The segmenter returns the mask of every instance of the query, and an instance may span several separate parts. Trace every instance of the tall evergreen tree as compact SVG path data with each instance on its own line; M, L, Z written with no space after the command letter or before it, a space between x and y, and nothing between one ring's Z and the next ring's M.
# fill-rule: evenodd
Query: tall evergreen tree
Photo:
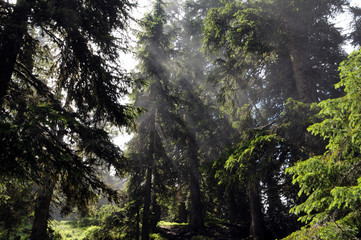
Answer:
M153 161L153 171L159 172L161 167L159 159L172 159L173 171L177 171L177 177L168 183L189 187L189 228L194 231L204 230L204 212L201 189L201 180L202 174L200 170L202 159L213 158L212 154L218 151L223 143L217 140L221 139L221 132L225 135L224 128L218 126L224 120L213 106L206 106L205 102L211 102L214 95L206 85L201 83L206 77L205 70L206 60L203 54L199 52L201 35L201 18L198 16L189 21L177 19L170 17L171 26L167 26L168 31L172 32L171 28L179 30L173 40L158 32L161 28L155 22L156 16L145 18L145 25L149 24L147 31L140 36L141 42L143 46L139 52L141 63L141 76L150 82L145 92L136 96L136 103L148 110L140 119L137 137L131 143L130 150L139 152L139 146L145 146L142 152L147 152L151 145L145 144L150 135L151 127L145 127L152 123L153 109L156 109L156 137L159 145L157 155ZM176 12L183 11L181 3L170 2L167 8L171 8L174 12L170 12L168 16L179 16ZM206 7L198 4L189 6L188 12L192 14L199 12L194 8L203 9L204 15ZM177 51L169 51L169 46L163 45L167 40L169 45L172 40ZM174 190L175 186L167 185ZM154 14L160 12L155 10ZM164 178L166 174L162 172ZM219 136L214 135L218 132ZM198 92L198 95L193 92Z
M314 153L315 141L304 132L306 127L304 123L299 125L297 118L283 126L284 121L292 115L292 105L286 105L287 98L292 97L303 102L308 103L338 96L340 93L332 89L332 85L337 81L337 66L344 57L341 47L343 39L338 31L328 20L333 12L340 11L349 1L311 1L293 2L272 0L270 1L226 1L223 7L209 11L205 27L205 50L210 54L215 54L220 57L216 62L220 66L215 75L224 87L221 97L228 99L240 105L233 104L229 112L239 119L239 130L244 133L237 149L234 153L234 158L230 158L227 166L233 162L241 175L249 176L248 187L248 198L251 210L251 234L257 239L263 239L267 237L266 231L280 227L285 229L285 225L272 226L267 230L263 221L274 221L274 209L282 209L280 181L288 185L290 180L278 173L301 157L304 158ZM268 203L264 206L260 205L261 185ZM244 104L243 111L236 110ZM299 110L303 109L302 104L297 105ZM286 111L286 115L282 116L281 111ZM290 126L297 126L302 127L296 131L296 127ZM249 121L242 121L249 116ZM305 124L311 120L306 118ZM322 144L317 146L322 149ZM268 191L273 191L274 196ZM318 51L324 47L324 51ZM301 133L297 132L302 129Z
M89 202L95 199L100 192L113 200L117 198L117 192L101 181L97 173L99 167L114 166L120 171L124 165L124 158L119 148L112 143L108 132L104 130L106 124L114 124L119 127L131 126L135 112L132 107L119 104L119 99L126 94L131 79L118 68L117 61L119 50L117 45L118 41L113 35L113 30L120 30L122 40L125 40L124 30L129 18L129 10L132 4L127 1L98 2L64 1L20 1L15 3L1 2L0 63L1 141L1 174L10 179L25 178L39 186L38 201L35 211L31 239L45 239L47 234L47 224L49 217L49 205L53 198L53 191L60 192L65 197L64 209L68 210L77 205L80 210L85 210Z
M300 186L299 196L305 194L306 200L293 208L291 212L303 215L299 218L302 222L306 223L306 227L290 235L287 239L302 239L314 237L321 239L356 239L361 237L359 216L360 212L359 202L360 190L360 163L359 159L360 155L360 128L360 107L358 103L360 96L359 88L360 78L360 62L361 52L355 52L348 60L343 62L340 67L340 73L341 81L335 86L339 88L343 87L346 93L342 98L330 99L320 102L319 106L321 110L319 114L325 120L309 127L309 131L322 137L329 140L326 150L323 155L314 156L291 167L287 171L293 175L293 181Z
M52 1L44 2L19 0L14 5L1 1L3 13L1 19L2 27L0 36L1 70L1 92L0 97L2 104L13 79L12 76L17 69L26 75L26 69L17 68L17 60L24 50L34 42L44 41L41 36L45 36L48 43L43 42L44 47L56 47L59 52L58 58L56 62L58 78L56 84L65 91L69 101L73 101L76 106L83 115L93 112L98 116L120 125L124 124L131 118L131 114L127 114L130 109L125 106L116 104L119 97L127 92L126 85L129 80L126 75L117 69L117 59L119 52L123 47L126 40L124 30L129 19L129 10L133 5L128 1L91 1L84 5L82 1ZM119 31L120 37L114 37L114 31ZM36 53L28 51L28 59ZM32 73L32 69L28 69Z
M220 51L231 76L233 71L235 80L240 88L254 87L274 98L281 98L273 105L280 106L287 98L292 97L300 101L309 102L317 101L338 95L331 87L337 80L337 66L343 60L344 56L341 50L343 39L338 31L328 20L331 14L342 10L342 6L346 5L348 1L308 1L300 3L289 4L285 1L247 1L243 2L233 1L226 3L224 7L210 11L205 28L205 47L207 51Z
M175 101L171 93L169 65L171 52L170 39L171 35L165 34L166 15L164 9L164 2L160 0L155 1L153 11L144 18L141 23L143 31L138 34L139 42L138 53L140 76L147 84L135 93L135 105L147 109L138 120L137 125L138 131L136 135L130 143L129 149L130 155L136 156L140 160L135 167L140 167L142 175L139 179L138 184L144 184L142 200L143 198L142 232L141 239L149 239L149 235L150 231L154 230L156 224L159 220L159 211L157 195L167 179L172 178L171 174L170 161L165 150L164 135L174 134L175 129L179 128L180 121L174 114L174 107Z
M220 4L219 1L188 1L181 7L184 12L184 16L178 23L179 34L177 40L177 46L181 53L175 57L179 64L179 68L176 73L175 83L177 91L177 95L181 100L177 112L178 116L183 116L183 120L186 126L184 134L185 143L183 147L189 151L188 161L186 165L189 169L184 171L190 172L191 204L190 221L190 227L194 230L202 230L204 227L204 220L207 210L205 206L206 202L205 196L208 188L203 188L203 193L200 192L200 178L205 179L207 177L201 169L210 164L217 156L220 150L230 142L232 137L230 124L220 112L217 105L214 100L216 90L206 81L208 74L207 66L211 65L204 55L201 51L202 27L202 21L206 18L207 10Z

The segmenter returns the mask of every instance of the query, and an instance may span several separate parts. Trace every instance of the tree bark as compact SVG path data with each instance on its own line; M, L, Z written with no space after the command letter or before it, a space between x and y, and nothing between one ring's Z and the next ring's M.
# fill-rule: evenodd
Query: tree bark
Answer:
M187 220L188 216L185 202L180 202L177 208L177 215L176 222L182 223L187 222Z
M287 69L285 79L287 80L279 83L283 85L283 98L286 99L291 98L295 98L293 99L299 98L296 83L294 76L293 64L291 60L289 50L288 51L282 52L280 55L280 65L285 69Z
M310 61L305 55L305 51L302 47L303 43L301 38L291 36L289 39L289 49L290 59L292 64L293 74L298 96L298 100L308 103L312 102L317 101L317 86L313 82L311 75L313 70L309 63Z
M27 30L27 23L28 15L31 10L31 1L22 0L18 0L13 12L0 35L0 100L0 107L2 104L5 96L8 90L11 79L18 54L19 54L23 42L23 38Z
M45 180L44 185L40 191L39 195L37 199L37 204L35 208L34 217L34 218L30 240L40 240L47 239L47 233L49 214L50 209L50 205L53 194L53 192L55 185L51 179L49 175Z
M157 225L161 218L161 206L158 204L156 190L152 195L152 203L151 207L152 211L151 222L150 227L151 231L153 231L155 230ZM153 182L154 187L159 185L155 182Z
M229 204L229 220L231 224L236 224L237 222L237 206L235 193L235 189L232 185L228 190Z
M140 205L139 207L140 203L139 205L137 200L136 211L137 209L136 216L136 234L135 239L138 240L139 240L140 236Z
M248 181L248 197L250 206L251 218L250 234L254 237L252 238L256 240L261 240L265 239L264 231L264 227L263 215L261 209L261 205L259 193L258 188L258 180L254 179L255 173L251 174L250 173L250 178Z
M189 136L189 146L190 156L189 160L190 170L190 181L191 201L190 218L190 222L189 226L192 231L202 231L204 228L204 223L202 207L201 199L200 184L199 162L198 158L197 149L197 145L195 140L193 136Z
M149 240L149 233L150 225L149 221L150 217L151 194L152 182L152 168L150 167L148 167L147 172L145 185L144 200L143 216L142 227L142 232L141 239L144 240Z
M143 211L142 228L141 239L144 240L149 240L150 226L150 209L152 197L152 182L153 168L155 145L155 125L156 111L154 108L151 113L150 120L149 146L149 151L150 155L148 159L147 166L146 178L144 194L144 206Z
M204 227L204 223L202 210L201 197L199 182L197 175L196 177L197 172L196 174L192 169L190 185L191 191L191 201L190 222L190 226L191 230L195 231L199 231L203 229Z
M267 193L268 205L267 212L268 218L272 224L271 227L272 233L274 238L281 239L284 233L284 229L281 228L286 225L287 225L283 218L283 211L284 211L282 202L281 201L281 197L279 191L279 187L277 183L277 180L274 175L272 170L272 172L266 173L265 181L267 185ZM276 169L278 170L274 172L280 171L280 169Z

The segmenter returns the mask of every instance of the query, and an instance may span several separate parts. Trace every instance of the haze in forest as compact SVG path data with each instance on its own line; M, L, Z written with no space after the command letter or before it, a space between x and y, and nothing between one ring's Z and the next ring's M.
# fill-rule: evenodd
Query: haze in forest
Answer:
M350 33L351 29L347 24L351 21L351 17L347 9L345 12L341 13L335 15L331 20L338 28L343 29L344 34ZM154 1L148 0L141 0L137 2L138 7L133 10L132 15L136 20L141 20L144 15L151 10L152 5ZM124 67L129 71L134 71L138 63L136 58L133 53L125 53L121 58L121 62ZM126 143L134 136L123 131L122 132L117 134L117 135L114 139L115 144L119 145L122 149L126 149ZM134 22L130 25L131 31L131 38L134 40L133 47L135 47L135 38L133 30L137 31L139 26ZM353 45L352 47L348 41L343 47L347 53L351 53L354 49ZM359 7L360 3L356 0L351 0L350 5L354 7ZM127 102L127 100L124 101Z
M282 0L246 1L196 0L140 1L138 10L129 0L97 1L63 0L33 1L3 1L0 7L0 239L12 240L75 239L257 239L361 239L360 205L361 187L361 132L360 83L361 9L356 6L356 1L338 0ZM120 132L130 135L114 137Z

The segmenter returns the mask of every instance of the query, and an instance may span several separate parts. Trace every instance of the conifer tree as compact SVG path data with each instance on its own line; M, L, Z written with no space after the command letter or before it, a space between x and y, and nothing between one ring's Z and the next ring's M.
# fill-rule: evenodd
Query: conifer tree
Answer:
M146 112L137 120L137 134L131 141L129 145L129 154L139 160L134 167L139 168L142 173L137 184L145 183L142 193L143 204L142 227L141 239L149 239L149 233L154 230L155 226L159 220L159 210L158 195L160 190L164 184L163 182L171 178L172 169L170 168L169 159L165 149L164 136L178 128L180 120L174 114L174 108L175 100L171 93L169 65L171 52L170 39L171 35L165 34L166 15L164 11L164 4L162 0L158 0L154 2L153 11L144 18L141 23L142 31L138 34L139 44L137 53L139 61L140 79L144 80L146 84L135 92L135 105L144 108Z
M271 99L276 107L290 97L303 102L312 102L338 95L330 86L337 82L337 66L344 58L341 48L343 39L335 27L328 20L331 15L342 10L342 6L346 5L349 1L309 1L287 4L287 1L269 0L271 1L246 1L242 2L234 1L227 2L224 7L210 11L207 20L205 28L205 49L209 52L218 52L223 55L221 59L230 77L234 74L234 80L240 88L256 87L270 96L276 100Z
M112 143L109 133L105 129L107 125L113 124L119 127L132 126L132 119L137 113L132 107L119 104L118 100L127 93L130 79L118 66L117 61L119 50L118 43L125 39L125 27L129 18L129 10L133 5L127 1L90 1L85 4L81 1L20 1L15 2L1 1L0 64L0 97L1 107L0 111L1 174L5 176L4 184L11 179L25 179L39 186L38 204L35 208L33 228L31 239L45 239L47 234L47 224L49 217L49 206L54 192L61 193L65 200L63 211L68 212L74 205L85 211L90 202L96 198L97 194L103 194L113 201L117 198L117 192L100 180L97 172L100 167L114 166L120 172L124 166L125 160L119 148ZM120 39L114 37L114 30L120 30ZM124 41L120 48L125 46Z
M280 171L300 158L306 158L316 152L321 152L323 145L305 133L306 125L314 120L306 113L308 107L301 104L286 104L289 97L308 103L339 96L340 92L333 90L332 86L337 80L337 66L344 57L341 47L343 39L338 31L328 20L331 14L341 10L349 1L309 1L295 2L272 0L268 1L224 1L224 6L210 11L207 18L205 28L205 51L220 58L215 62L220 66L215 75L216 80L225 86L221 98L233 101L229 112L238 122L239 131L243 133L239 145L229 159L225 167L249 179L248 193L250 208L257 208L252 214L251 234L257 239L267 238L267 231L280 227L285 229L286 225L271 226L269 230L261 227L269 224L263 220L273 221L272 209L283 209L280 199L282 190L277 182L283 181L285 186L290 184L285 175L278 175ZM301 123L291 116L295 106L298 111L305 110L305 121ZM267 210L260 204L261 183L269 205ZM291 122L284 124L286 119L292 118ZM243 119L250 118L246 125ZM272 190L275 195L267 194ZM269 178L262 178L264 173ZM326 47L324 51L320 52L323 47ZM298 200L295 198L289 202ZM282 237L282 234L274 237ZM285 223L289 220L280 221Z
M326 150L323 155L314 156L287 169L288 173L293 174L293 181L300 186L299 195L306 195L306 200L293 208L292 212L303 216L299 217L302 222L306 223L306 227L290 235L287 239L301 239L315 237L322 239L356 239L361 237L359 216L360 216L359 198L360 192L360 163L359 159L360 153L360 128L360 107L358 103L360 96L359 86L360 82L360 52L354 52L349 58L340 65L340 73L341 81L335 86L339 88L343 87L346 93L343 97L323 101L318 104L321 110L318 114L325 120L309 127L308 130L317 135L329 140Z

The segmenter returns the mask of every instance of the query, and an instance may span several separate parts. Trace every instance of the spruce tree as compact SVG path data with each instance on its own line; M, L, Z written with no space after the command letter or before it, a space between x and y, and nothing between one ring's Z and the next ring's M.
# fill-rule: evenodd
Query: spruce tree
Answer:
M1 106L0 114L1 128L0 132L1 150L1 174L5 176L4 182L20 179L25 179L37 185L39 190L37 205L34 209L34 219L31 239L45 239L47 234L47 224L49 217L49 206L55 192L61 194L66 201L62 203L65 214L75 206L85 213L89 203L96 199L97 194L103 194L113 201L118 197L117 192L106 185L98 176L98 168L114 166L119 173L124 168L125 160L120 149L111 142L110 135L105 129L112 124L118 127L131 127L136 110L129 106L119 104L119 100L127 93L131 79L118 67L117 58L120 50L125 46L124 42L118 47L119 40L125 40L125 28L129 19L129 11L133 4L126 1L87 2L75 1L20 1L15 3L1 2L0 62L1 88L0 98ZM120 31L120 39L114 36L115 29Z
M329 140L326 151L320 155L314 156L287 169L287 172L293 175L293 181L300 186L300 190L298 194L306 197L305 201L299 204L292 209L293 213L300 215L300 219L307 226L285 238L288 239L301 239L313 237L324 239L355 239L360 237L360 223L359 218L360 210L359 205L360 181L359 154L360 150L359 146L360 108L358 102L360 96L358 88L360 80L360 52L354 52L349 58L340 65L340 73L341 81L335 86L338 88L344 88L346 94L342 97L323 101L318 104L321 110L319 114L324 120L309 127L308 130L315 134Z
M345 1L311 1L293 2L277 0L273 1L224 1L224 6L209 12L204 30L204 49L211 56L215 55L219 58L215 63L220 66L215 73L215 79L224 86L221 97L232 104L228 112L234 116L242 136L239 145L224 166L248 179L248 192L250 208L256 207L251 222L251 234L258 239L265 239L269 233L276 237L282 237L285 233L269 232L279 228L284 230L291 219L280 200L283 187L278 184L281 180L285 186L290 186L290 179L279 172L300 158L305 158L322 150L323 144L306 134L307 123L313 122L312 116L307 119L309 108L305 105L328 98L340 96L340 92L334 90L332 85L337 81L337 66L345 58L340 45L345 40L329 20L331 14L342 10L349 2ZM273 209L281 209L288 220L280 220L285 225L271 226L269 221L275 221ZM304 111L305 120L303 123L292 117L292 110ZM269 206L259 205L262 187L265 193ZM292 107L286 100L290 97L307 104L296 104ZM269 229L261 228L270 224ZM286 123L290 117L294 120ZM291 201L298 201L296 197ZM274 196L268 192L273 191ZM325 47L324 51L318 51Z
M178 128L180 122L174 114L174 110L175 98L171 95L170 74L169 69L171 49L170 42L171 35L165 34L166 17L163 1L158 0L154 2L153 11L144 18L141 23L142 30L138 35L138 47L137 54L140 62L138 67L140 71L139 76L146 84L141 86L134 94L135 98L134 104L146 110L137 121L137 133L129 144L129 153L134 160L138 160L131 168L140 170L141 174L132 175L139 179L135 183L140 185L144 184L141 194L143 196L135 196L143 200L143 207L141 239L149 239L149 233L153 231L159 219L160 212L158 196L165 182L172 178L168 155L165 150L164 136Z

